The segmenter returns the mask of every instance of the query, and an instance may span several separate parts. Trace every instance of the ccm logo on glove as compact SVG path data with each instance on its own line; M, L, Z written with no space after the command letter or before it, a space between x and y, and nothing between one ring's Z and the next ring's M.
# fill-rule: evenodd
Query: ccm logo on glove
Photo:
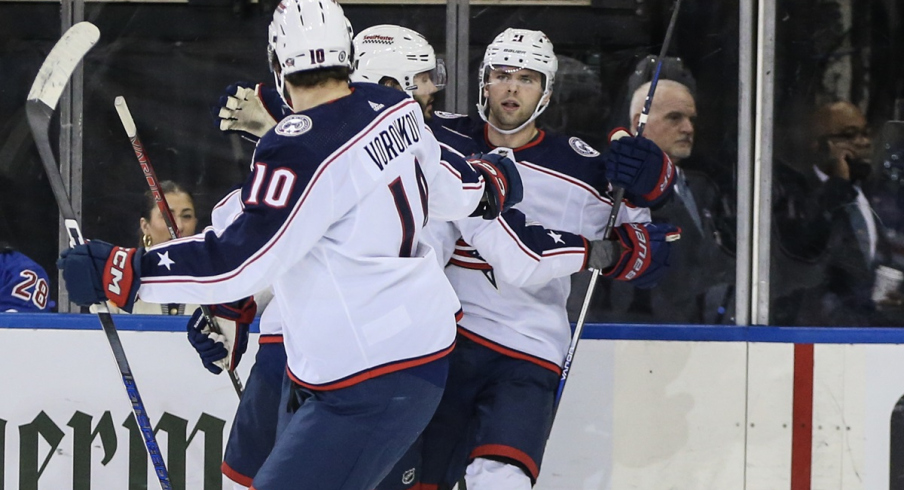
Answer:
M117 305L125 304L128 298L120 284L124 280L126 285L131 285L133 280L133 270L130 266L132 257L137 249L131 248L115 247L106 264L103 281L107 286L108 297Z

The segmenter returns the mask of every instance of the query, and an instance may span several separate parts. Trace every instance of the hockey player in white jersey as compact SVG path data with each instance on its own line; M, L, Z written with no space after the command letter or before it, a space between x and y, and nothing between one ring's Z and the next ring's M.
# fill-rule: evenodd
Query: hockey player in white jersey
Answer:
M249 488L255 476L272 450L277 437L281 387L285 380L287 360L283 334L284 329L279 306L271 301L263 310L259 323L258 348L228 435L221 471L232 483L230 489L241 490ZM251 317L232 314L232 318L224 317L220 309L215 309L218 333L212 329L199 307L192 315L187 324L188 340L198 353L204 367L214 374L219 374L224 370L235 370L247 348ZM243 212L240 189L230 193L213 208L211 215L212 226L217 230L223 230ZM259 136L242 134L257 140ZM255 302L260 302L259 297L255 294Z
M557 301L548 291L561 288L561 279L588 266L604 270L611 277L646 286L654 284L666 269L669 246L664 237L677 233L673 228L646 223L620 226L620 241L603 241L600 227L609 208L599 211L601 216L584 229L565 222L574 233L546 229L535 222L528 222L518 209L513 209L491 222L469 219L453 222L430 222L425 230L435 249L447 251L442 263L452 258L446 273L454 276L459 268L482 273L478 286L489 284L500 291L524 289L529 292L523 304L497 310L498 292L482 299L480 308L497 311L506 319L518 318L530 325L530 311L560 310L564 316L564 297ZM472 401L479 396L496 396L503 402L500 409L533 414L514 436L520 439L524 432L536 432L535 421L542 427L550 418L542 414L542 404L556 391L511 388L527 378L535 383L551 378L557 380L558 366L547 362L543 369L521 361L529 357L502 345L497 345L475 355L453 352L452 359L462 359L450 376L470 376L470 363L489 369L480 382L451 385L443 397L451 411L461 409L459 422L494 423L469 415L483 409ZM405 85L395 80L412 80L417 73L409 60L428 59L434 52L422 37L415 32L396 26L375 26L361 32L355 39L357 69L352 76L398 87ZM621 175L613 171L616 182L648 195L640 201L650 203L668 194L671 184L667 175L670 163L654 145L648 150L627 142L602 159L598 155L571 156L552 145L552 156L593 184L604 187L604 166L611 161L614 170L623 158L642 159L632 168L622 168ZM434 436L429 433L399 463L378 488L384 490L411 488L450 488L458 478L431 481L430 474L445 466L454 475L471 456L467 451L458 462L454 457L438 463L434 453L445 452L449 443L466 450L474 444L466 424L455 426L459 437ZM445 151L488 151L482 127L450 124L443 115L428 120ZM501 465L505 479L529 486L538 471L520 467L520 461L507 457L522 450L542 456L542 443L530 436L486 457L515 463ZM651 152L651 171L660 176L658 193L647 180L638 187L633 180ZM631 206L623 208L618 224L629 221L648 222L649 216L647 209ZM515 380L489 373L496 365L516 368ZM480 488L504 488L494 479L480 478L470 483ZM642 251L651 232L655 241L655 259ZM425 467L426 477L421 475L419 458L422 453L433 468ZM490 381L501 381L502 390L480 388ZM466 346L472 342L462 327L458 340ZM577 233L587 231L596 235L594 241L586 240ZM577 139L572 145L592 150ZM532 123L541 108L525 123L533 128ZM467 280L456 284L467 290ZM508 478L513 471L522 478ZM640 266L632 274L630 264ZM473 304L471 308L479 314L481 310ZM596 168L588 168L587 162L596 164ZM422 87L416 83L408 91ZM502 413L490 411L494 418ZM430 105L421 102L426 112ZM554 59L550 43L548 53ZM595 211L591 202L588 213ZM572 193L565 186L563 194Z
M517 200L517 173L508 173L500 159L491 157L452 168L440 163L438 143L425 125L417 103L400 92L371 84L348 85L351 30L338 3L313 0L283 0L274 13L269 39L278 88L295 111L262 137L254 154L252 173L240 190L243 210L228 227L164 243L146 250L117 247L95 240L63 252L60 262L72 301L88 305L108 299L128 311L137 294L151 303L178 301L213 304L235 301L271 285L283 321L288 375L279 438L251 485L258 490L299 488L372 490L426 424L440 400L460 306L431 249L419 242L419 231L426 219L453 220L477 213L492 218Z
M539 282L544 283L555 277L563 277L582 269L587 265L608 271L610 275L623 280L631 279L642 285L652 285L662 274L667 264L668 247L663 238L674 231L649 224L635 228L623 227L622 232L631 230L636 238L652 231L657 241L654 255L647 260L637 261L638 246L628 233L624 247L615 242L600 240L589 242L575 234L544 229L536 224L526 222L523 215L514 209L492 222L462 223L471 245L462 243L452 263L480 271L491 281L499 280L516 287ZM357 69L352 75L353 79L374 81L401 89L404 81L414 80L420 76L421 84L404 83L408 88L407 92L417 99L428 114L435 89L429 77L434 67L428 63L434 56L432 48L418 33L396 26L376 26L362 31L355 39L355 51L361 56L356 62ZM471 137L437 124L443 119L436 119L431 126L446 151L477 151L478 145ZM434 231L435 248L448 251L440 261L444 264L451 255L454 243L461 234L454 224L432 221L425 230L429 236ZM417 454L413 454L412 461L402 461L386 481L379 485L381 489L408 488L417 483ZM649 216L644 208L628 207L623 212L623 221L647 221ZM597 153L590 161L598 165L596 169L584 169L590 177L584 179L599 185L603 165ZM228 115L240 104L261 102L244 100L231 103L233 107L221 114L225 121L236 121ZM629 275L624 266L628 263L641 263L641 270ZM584 157L565 157L568 162L585 166ZM661 154L654 170L661 171L668 162L661 159ZM229 129L245 130L249 126L233 127ZM630 169L622 173L631 177ZM249 127L259 127L258 121ZM269 111L277 114L278 107ZM627 272L620 276L615 272Z
M278 389L273 389L284 371L285 355L281 347L282 328L275 308L267 308L261 319L261 343L228 439L222 472L240 488L247 488L269 452L275 438L276 424L268 415L278 412ZM443 87L445 79L442 60L436 58L433 48L420 34L400 26L380 25L363 30L354 37L355 69L351 77L352 81L379 83L408 93L420 104L426 120L432 119L434 94ZM541 226L529 223L513 208L504 214L510 215L505 226L491 228L472 240L495 250L500 258L497 264L515 280L535 281L549 274L566 275L582 269L586 261L587 246L581 237L559 231L560 241L553 240ZM220 130L234 132L251 141L256 141L280 120L287 111L275 91L263 85L236 84L227 88L227 95L220 98L218 111ZM197 312L188 323L189 337L206 367L217 374L223 365L231 367L237 352L230 352L222 337L212 333L203 317ZM441 266L448 262L460 233L452 223L432 220L423 232L425 241L435 248ZM237 212L235 203L225 199L212 213L214 226L231 221L230 215ZM455 141L461 152L441 143L444 152L460 153L477 151L475 142ZM220 318L221 330L236 328L235 322L225 322ZM452 135L443 128L436 126L442 135ZM597 256L607 247L599 247ZM406 461L401 466L410 466Z
M565 308L570 286L569 277L557 278L538 285L513 283L494 266L494 249L467 242L470 227L497 227L502 220L478 224L466 220L457 222L465 238L458 246L446 272L464 307L456 347L450 359L450 374L442 401L422 438L420 488L449 490L464 475L469 490L528 490L536 481L552 421L555 395L571 333ZM594 248L590 252L591 267L600 269L605 277L633 282L637 287L653 287L668 266L669 240L679 232L675 227L650 223L647 207L661 202L672 190L674 175L672 164L659 148L644 138L623 138L610 144L610 148L602 154L577 138L555 135L538 128L535 121L550 101L558 63L550 41L542 32L509 28L488 45L480 70L479 110L483 123L459 115L435 113L434 124L477 141L479 152L499 147L511 147L524 184L524 198L517 208L550 228L560 229L595 240L603 239L611 203L610 184L625 187L627 199L614 232L620 249L614 261L594 259ZM402 474L388 476L402 482Z

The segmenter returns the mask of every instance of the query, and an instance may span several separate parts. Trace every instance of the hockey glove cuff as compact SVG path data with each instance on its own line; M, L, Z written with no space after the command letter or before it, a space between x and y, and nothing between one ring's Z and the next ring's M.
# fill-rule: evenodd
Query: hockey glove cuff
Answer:
M198 353L205 368L214 374L219 374L224 370L233 371L238 365L247 348L250 324L253 320L256 313L256 305L252 297L247 299L227 304L215 305L209 307L213 320L216 324L213 329L208 319L204 316L201 307L195 310L187 325L188 340Z
M484 180L484 196L481 203L471 216L481 216L485 219L494 219L521 201L523 197L523 186L520 175L513 161L505 156L500 152L495 153L478 153L468 158L468 163L481 174Z
M117 247L99 240L93 240L62 252L57 264L62 271L68 293L71 301L82 306L87 306L109 300L124 311L131 312L140 283L140 259L144 249Z
M612 185L624 188L626 197L633 203L640 206L649 207L659 204L668 196L674 186L676 175L674 165L669 158L655 143L644 137L623 136L627 131L623 128L618 128L610 134L610 146L604 157L606 168L606 176Z
M622 252L622 249L618 241L603 239L603 240L588 241L588 249L589 247L586 269L597 270L601 271L609 268L619 259Z
M618 280L631 282L636 288L647 289L654 287L664 276L670 264L669 258L671 242L680 238L680 228L668 224L642 223L628 223L614 229L623 250L614 266L607 270L602 270L603 275Z
M286 110L281 99L276 91L268 89L261 84L255 86L242 82L229 86L226 90L227 95L221 97L215 108L219 129L224 132L236 132L246 139L256 142L273 127L283 116Z

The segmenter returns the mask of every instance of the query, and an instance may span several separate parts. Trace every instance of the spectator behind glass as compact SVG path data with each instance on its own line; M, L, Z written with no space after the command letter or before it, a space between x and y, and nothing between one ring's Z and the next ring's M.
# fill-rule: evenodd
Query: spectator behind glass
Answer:
M192 195L182 187L172 181L161 181L159 188L164 192L166 202L169 206L174 218L174 223L180 236L194 235L198 221L195 212L194 201ZM139 223L141 238L141 246L147 248L170 240L171 236L161 212L151 191L147 191L144 195L144 200Z
M871 169L872 137L865 117L858 107L848 101L839 101L820 106L815 112L813 124L814 136L811 147L817 157L813 164L828 177L838 177L851 183L856 187L863 184L870 175Z
M727 213L733 214L733 195L725 196L708 174L696 169L711 168L698 154L692 157L697 114L693 78L678 58L665 58L662 73L671 78L659 80L643 134L664 151L675 164L678 172L675 191L666 203L651 210L654 222L665 222L682 228L682 242L672 250L670 271L657 287L650 289L636 289L629 284L608 281L598 285L599 290L588 312L589 321L644 323L733 323L734 283L733 231L726 233L725 228L734 228L734 219L724 219ZM636 133L638 123L650 86L651 71L655 66L655 58L648 57L639 62L628 82L630 102L624 113L632 133ZM578 292L569 299L570 315L575 318L583 300L587 279L586 274L573 276L573 290Z
M845 100L820 105L813 113L805 155L800 157L796 168L778 161L774 169L774 224L779 238L780 254L773 254L773 284L792 284L791 288L782 285L774 294L773 317L803 325L849 326L889 325L896 310L885 306L899 305L897 291L873 299L877 268L888 263L888 248L882 223L876 218L868 199L871 171L872 140L865 117L858 107ZM878 309L877 300L884 306Z
M159 187L163 192L174 218L174 222L180 236L194 235L198 221L195 211L194 200L190 192L173 181L165 180L160 183ZM171 240L171 237L162 214L151 191L147 191L144 195L139 222L140 246L146 248ZM190 314L199 306L192 304L188 305L178 304L159 304L147 303L139 299L135 303L132 314L150 314L179 315ZM124 312L108 302L111 313L124 313Z
M35 313L40 312L48 312L56 305L49 299L49 277L43 268L27 256L13 249L8 243L0 242L0 313L7 312Z
M673 80L659 80L643 135L662 149L678 167L675 191L665 204L652 210L653 221L668 223L682 228L682 243L672 251L670 272L656 288L645 290L635 289L626 284L611 284L611 301L603 308L629 304L625 321L650 323L733 323L734 257L720 247L722 238L717 221L721 215L722 195L712 179L706 173L686 168L692 156L697 113L694 95L686 85ZM628 114L632 133L636 133L637 126L650 85L647 81L634 90Z

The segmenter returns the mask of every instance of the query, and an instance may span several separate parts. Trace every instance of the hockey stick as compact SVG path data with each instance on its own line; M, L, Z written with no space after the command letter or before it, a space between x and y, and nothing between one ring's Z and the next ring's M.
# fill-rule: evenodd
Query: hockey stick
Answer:
M89 22L81 22L68 29L52 49L42 65L30 90L26 103L26 114L44 167L60 210L69 239L70 247L85 242L52 150L49 137L50 123L58 101L72 74L81 60L99 39L99 29ZM139 427L162 489L171 490L168 473L144 405L142 401L114 323L105 304L100 302L97 306L97 314L110 345Z
M600 273L599 269L593 269L579 316L573 334L572 339L563 364L562 373L554 403L553 414L554 418L558 409L576 349L584 327L586 314ZM645 127L660 74L663 59L670 43L680 6L682 0L676 0L674 8L657 61L656 68L644 104L639 120L636 137L641 136ZM615 226L620 206L624 197L624 188L616 188L610 213L604 231L603 236L608 238Z
M178 230L175 225L175 219L163 193L159 186L159 181L148 157L146 151L137 134L137 129L124 97L118 95L115 99L115 107L125 130L131 142L133 150L144 173L147 182L165 222L171 238L176 239L180 237ZM238 397L241 399L243 392L242 382L235 371L226 370ZM221 333L213 316L206 305L201 305L202 312L212 330L216 333Z

